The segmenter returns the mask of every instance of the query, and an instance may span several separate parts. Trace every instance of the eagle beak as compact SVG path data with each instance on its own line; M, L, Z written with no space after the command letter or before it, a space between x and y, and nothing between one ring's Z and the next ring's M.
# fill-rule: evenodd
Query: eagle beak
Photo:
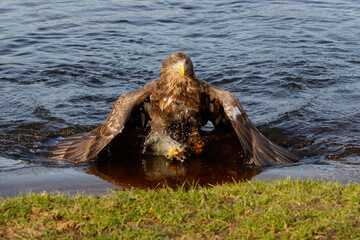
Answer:
M175 68L184 79L185 69L184 63L179 63L179 64L175 66Z

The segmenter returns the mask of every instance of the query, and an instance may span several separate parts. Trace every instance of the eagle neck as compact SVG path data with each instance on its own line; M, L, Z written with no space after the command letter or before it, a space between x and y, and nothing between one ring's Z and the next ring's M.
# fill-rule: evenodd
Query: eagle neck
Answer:
M170 72L162 72L162 73L159 80L159 84L169 90L182 91L187 90L188 92L189 88L196 88L199 86L199 82L194 74L190 77L186 75L185 74L184 78L179 75L180 74L175 73L168 71Z

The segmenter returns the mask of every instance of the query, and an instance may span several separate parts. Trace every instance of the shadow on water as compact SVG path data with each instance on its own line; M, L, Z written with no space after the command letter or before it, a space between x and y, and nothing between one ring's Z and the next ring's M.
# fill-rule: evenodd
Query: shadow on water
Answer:
M160 186L178 187L186 183L204 185L238 181L244 181L249 180L256 175L262 172L260 169L255 169L244 166L245 155L239 146L237 137L233 133L214 131L202 133L206 142L206 146L202 154L190 157L183 162L175 160L169 160L164 157L152 156L147 156L142 153L143 144L145 136L144 133L137 130L127 130L122 133L120 137L116 138L109 147L100 153L97 162L86 168L86 172L99 177L118 186L125 187L153 188Z

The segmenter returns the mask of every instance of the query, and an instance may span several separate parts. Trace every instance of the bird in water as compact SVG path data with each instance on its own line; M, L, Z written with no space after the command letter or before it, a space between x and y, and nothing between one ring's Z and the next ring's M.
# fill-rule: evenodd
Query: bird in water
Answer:
M204 142L200 134L200 127L211 121L215 129L226 127L235 131L241 145L250 160L250 164L258 166L268 166L278 164L290 163L300 160L297 155L267 139L252 123L243 109L237 97L232 93L213 86L195 75L191 59L184 52L176 52L166 57L162 65L160 78L152 81L141 88L120 96L115 103L110 113L104 122L90 132L70 136L60 141L60 143L49 150L49 158L59 160L67 160L78 163L87 161L92 159L119 134L119 136L127 126L137 126L143 128L150 127L150 131L145 140L144 147L144 152L182 161L192 154L201 154L204 148Z

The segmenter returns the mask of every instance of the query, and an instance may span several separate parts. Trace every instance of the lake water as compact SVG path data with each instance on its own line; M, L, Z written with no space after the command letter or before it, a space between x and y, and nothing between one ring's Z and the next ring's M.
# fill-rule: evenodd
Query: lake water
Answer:
M215 184L226 181L293 177L334 179L343 182L360 181L360 26L360 4L356 0L278 1L263 0L253 1L106 1L85 1L1 0L0 8L0 195L12 195L22 191L50 191L83 192L94 194L129 187L154 187L160 184L181 185L184 181ZM249 116L262 132L276 143L292 147L305 156L298 164L260 169L246 168L237 162L229 147L230 140L218 135L219 142L214 144L207 153L182 163L170 162L160 158L146 158L133 149L116 160L80 166L58 163L44 159L41 155L42 147L61 137L90 130L104 121L114 102L122 94L141 87L149 81L159 77L162 62L166 56L175 51L184 51L192 58L197 76L218 87L231 91L238 97Z

